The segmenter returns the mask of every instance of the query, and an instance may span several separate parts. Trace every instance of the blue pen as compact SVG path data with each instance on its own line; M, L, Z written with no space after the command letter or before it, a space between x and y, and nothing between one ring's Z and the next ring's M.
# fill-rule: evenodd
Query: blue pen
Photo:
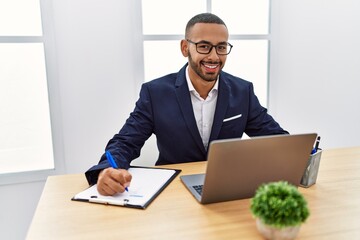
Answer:
M118 167L110 152L111 151L106 151L106 156L108 161L112 168L117 169ZM129 188L125 187L125 190L128 191L128 189Z
M311 154L313 154L317 152L319 148L319 145L321 137L319 136L318 136L316 141L315 146L312 151Z

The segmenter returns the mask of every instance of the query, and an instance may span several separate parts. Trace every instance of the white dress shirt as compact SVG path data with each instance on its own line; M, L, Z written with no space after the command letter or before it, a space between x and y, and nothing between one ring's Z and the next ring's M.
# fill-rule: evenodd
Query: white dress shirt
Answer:
M188 66L186 72L186 78L190 93L194 114L198 129L205 149L207 149L208 145L213 122L216 105L218 93L218 79L206 98L206 99L201 98L200 94L196 91L190 79L188 71Z

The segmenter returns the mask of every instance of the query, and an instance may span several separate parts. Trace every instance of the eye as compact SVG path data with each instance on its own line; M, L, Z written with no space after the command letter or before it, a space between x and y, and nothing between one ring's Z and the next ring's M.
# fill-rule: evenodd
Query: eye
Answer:
M226 51L227 49L227 45L218 45L217 48L219 51Z
M207 44L199 44L196 46L200 49L202 49L206 50L211 48L211 45Z

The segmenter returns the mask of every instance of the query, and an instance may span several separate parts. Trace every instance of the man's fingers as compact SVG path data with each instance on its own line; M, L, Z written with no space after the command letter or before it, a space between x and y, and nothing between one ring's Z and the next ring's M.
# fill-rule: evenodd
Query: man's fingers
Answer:
M124 176L124 181L125 181L123 185L126 187L130 186L130 183L132 179L132 175L126 170L122 170L125 171Z
M132 178L132 176L127 170L123 169L113 169L116 171L112 171L111 174L111 178L112 178L119 183L125 187L129 186Z
M122 169L118 169L108 168L103 170L102 170L99 175L97 188L100 194L105 195L113 195L120 192L121 193L125 191L125 187L128 187L132 178L131 174L126 170Z
M98 184L97 187L98 192L102 195L109 196L113 195L117 193L118 192L112 189L112 188L105 184Z

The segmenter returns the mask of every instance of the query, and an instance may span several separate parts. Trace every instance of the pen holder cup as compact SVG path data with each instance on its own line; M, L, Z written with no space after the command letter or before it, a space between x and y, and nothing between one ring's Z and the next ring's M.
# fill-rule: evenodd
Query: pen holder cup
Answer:
M307 188L311 186L316 183L318 173L319 169L320 161L321 159L322 149L319 148L317 152L313 154L310 155L307 166L304 173L300 183L301 186Z

